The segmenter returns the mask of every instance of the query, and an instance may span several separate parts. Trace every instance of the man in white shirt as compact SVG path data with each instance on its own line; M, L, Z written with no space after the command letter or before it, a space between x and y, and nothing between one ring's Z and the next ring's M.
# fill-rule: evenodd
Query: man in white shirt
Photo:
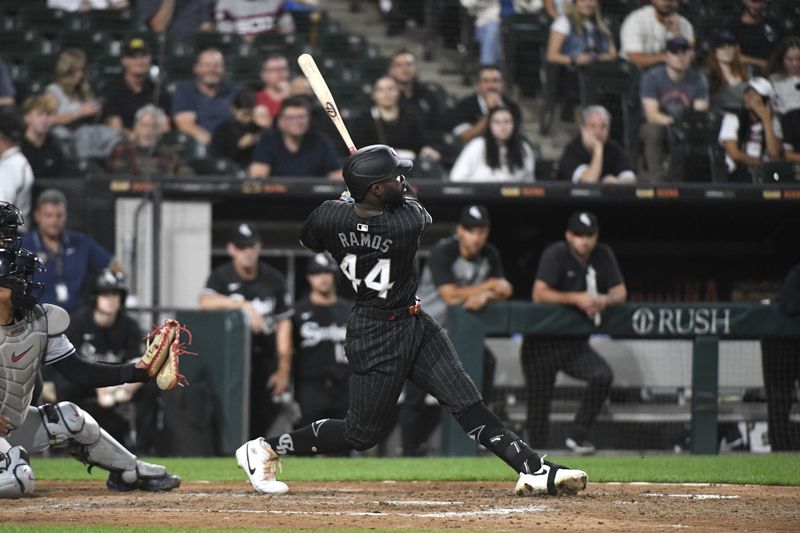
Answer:
M677 13L678 0L652 0L652 5L642 7L630 13L623 22L620 32L621 42L621 55L641 69L645 70L654 65L665 61L666 42L673 37L682 36L693 45L695 40L694 31L691 23L684 17Z
M31 194L34 178L33 172L29 163L19 148L19 143L23 129L20 120L11 112L0 112L0 200L8 202L17 206L23 215L25 220L29 218L31 205Z

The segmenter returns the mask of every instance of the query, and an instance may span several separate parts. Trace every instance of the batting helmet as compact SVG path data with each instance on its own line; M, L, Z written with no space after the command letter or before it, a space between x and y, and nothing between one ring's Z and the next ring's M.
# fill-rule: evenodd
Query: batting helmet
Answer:
M127 297L128 287L125 278L123 274L109 269L104 269L97 275L93 281L92 290L92 295L95 299L99 293L106 292L119 292L121 295L121 300L123 305Z
M362 201L373 184L383 181L393 179L400 175L410 172L413 166L410 160L399 158L395 150L388 146L379 144L364 147L358 150L347 159L343 168L343 176L351 196L358 202Z
M0 201L0 249L7 249L18 248L20 240L19 227L24 225L24 221L22 215L18 208L10 203Z

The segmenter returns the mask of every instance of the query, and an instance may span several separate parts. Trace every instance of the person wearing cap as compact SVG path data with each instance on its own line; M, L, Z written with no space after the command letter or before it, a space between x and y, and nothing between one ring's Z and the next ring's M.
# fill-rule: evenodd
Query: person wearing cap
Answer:
M536 446L544 446L547 442L549 414L556 376L559 370L587 384L580 406L569 429L565 443L568 448L579 454L591 454L596 450L589 438L592 425L609 395L613 374L607 363L590 345L587 338L527 335L524 339L521 354L522 365L528 388L528 409L527 420L529 435L537 440ZM573 306L595 324L599 324L604 309L625 303L627 296L626 286L616 258L610 247L598 242L599 228L596 216L590 212L580 211L570 215L565 234L565 240L552 244L545 249L540 259L533 287L532 298L534 303L557 304Z
M231 117L231 106L237 92L236 86L225 80L225 60L220 50L213 48L207 48L198 53L193 67L194 79L182 82L177 85L172 96L172 116L178 131L190 136L203 145L208 144L215 129Z
M122 48L122 56L120 60L123 70L121 74L109 80L105 87L103 94L104 99L103 120L107 125L124 131L128 136L132 133L136 111L148 104L154 104L166 110L168 109L168 97L165 92L159 94L157 102L156 87L150 77L151 59L151 51L146 41L140 37L133 37L124 41Z
M0 200L14 204L20 211L27 222L30 213L31 205L31 196L34 180L34 176L31 166L19 147L23 126L19 118L13 110L0 110Z
M710 101L710 109L719 112L738 112L741 108L748 74L742 60L739 46L734 35L728 30L717 31L712 37L710 44L710 52L707 59L707 78L709 83Z
M670 180L679 181L684 178L680 155L680 148L669 133L669 128L686 110L707 111L709 106L709 95L707 82L702 74L690 67L692 56L692 46L686 38L678 36L668 40L665 57L665 64L652 68L643 74L640 81L640 97L646 121L642 124L639 134L644 146L644 157L646 165L646 175L649 181L656 182L665 180L665 148L669 147L671 159Z
M631 12L625 19L620 29L621 56L633 63L641 70L645 70L653 66L666 61L666 44L669 39L680 36L684 38L690 43L694 43L695 37L693 28L690 21L676 12L679 4L678 0L652 0L652 5L642 7Z
M500 254L497 248L488 241L490 230L490 215L485 205L466 205L461 211L455 234L436 243L421 274L419 294L423 306L442 326L446 327L448 306L459 305L470 311L479 311L492 301L504 301L511 297L514 289L505 276ZM400 408L399 419L402 432L402 446L404 455L418 455L422 453L420 446L426 441L438 423L440 412L438 404L414 384L407 381L404 400ZM496 363L494 355L485 346L482 390L484 398L490 398Z
M335 262L327 254L316 254L309 259L306 269L306 280L310 290L309 294L297 302L292 319L293 344L295 352L293 358L294 397L300 408L301 416L294 428L303 427L323 418L342 418L346 415L348 400L348 379L352 372L346 356L344 347L347 329L347 322L351 312L353 303L337 296L336 275L339 269Z
M200 309L214 310L241 309L247 314L252 335L249 434L255 436L261 435L268 430L282 409L279 399L287 390L290 378L292 359L292 329L290 319L293 313L284 276L276 269L265 262L259 260L262 243L260 235L254 227L246 223L240 223L231 233L225 249L232 260L212 270L199 298Z
M767 15L768 0L741 0L741 12L727 24L727 28L735 37L741 49L743 63L763 69L767 68L767 61L781 39L782 27L781 23Z
M752 183L752 179L749 168L759 165L766 161L779 160L784 156L783 133L779 118L772 108L773 87L771 83L763 77L756 77L749 81L743 97L743 108L738 114L726 113L722 120L718 139L726 154L725 160L731 182Z
M125 310L125 302L128 292L127 283L124 274L104 269L91 279L90 297L83 306L72 313L69 327L65 333L81 357L87 361L119 364L138 361L144 351L143 334L138 324ZM123 406L129 404L143 384L132 383L96 389L91 387L74 383L56 374L55 384L59 401L72 401L88 412L119 442L130 441L130 422ZM144 439L153 430L136 433ZM150 387L157 386L151 382Z
M558 166L558 179L579 183L593 183L616 184L635 183L636 176L624 150L617 142L609 138L611 115L605 107L598 105L593 105L582 109L580 116L580 133L566 146Z

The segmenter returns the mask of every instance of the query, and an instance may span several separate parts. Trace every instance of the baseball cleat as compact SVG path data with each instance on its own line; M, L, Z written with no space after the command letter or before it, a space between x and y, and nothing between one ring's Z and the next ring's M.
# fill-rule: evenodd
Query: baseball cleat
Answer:
M236 456L238 466L246 472L252 485L258 492L277 495L288 492L288 486L284 483L275 479L275 474L280 468L280 458L262 436L258 438L247 442L237 449Z
M596 450L595 446L590 442L584 439L580 439L569 437L567 437L565 441L566 447L575 453L579 455L593 455Z
M584 471L572 469L543 460L540 470L532 474L521 473L515 487L516 496L539 495L563 495L568 494L573 495L586 488L588 477Z
M140 490L152 492L170 491L180 486L181 480L179 476L170 473L162 466L136 461L140 464L137 468L137 473L138 477L132 482L126 482L127 472L113 471L109 472L109 476L106 483L108 490L115 492L127 492L135 490ZM142 471L150 471L152 475L147 475ZM160 468L146 468L148 467L158 467ZM148 466L142 469L143 465ZM158 472L158 470L163 470L163 472Z

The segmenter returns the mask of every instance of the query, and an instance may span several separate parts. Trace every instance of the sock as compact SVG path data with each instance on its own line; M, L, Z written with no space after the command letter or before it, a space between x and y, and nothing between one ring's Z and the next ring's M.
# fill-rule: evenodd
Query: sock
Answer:
M477 403L471 407L459 417L458 421L468 436L488 449L519 473L531 474L539 470L541 466L541 460L538 454L526 443L513 432L505 428L497 417L482 403Z
M350 450L351 446L345 441L344 435L345 421L337 419L321 419L309 425L289 433L285 433L278 436L266 439L270 446L280 455L308 455L334 453Z

